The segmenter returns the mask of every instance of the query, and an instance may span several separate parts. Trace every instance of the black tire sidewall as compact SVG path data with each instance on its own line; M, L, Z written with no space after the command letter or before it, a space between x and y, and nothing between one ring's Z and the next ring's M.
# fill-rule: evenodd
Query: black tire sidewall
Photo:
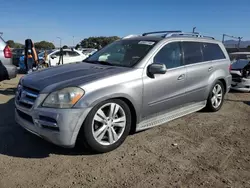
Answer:
M110 99L112 100L107 100L98 104L91 110L86 119L84 123L82 128L83 130L83 138L84 136L83 142L86 142L83 144L87 144L88 148L95 152L100 153L108 152L113 150L120 146L125 140L129 133L131 128L131 120L132 122L131 114L130 110L128 106L124 101L117 99ZM109 146L99 144L95 139L92 133L92 122L95 114L100 107L106 104L107 103L115 103L121 106L123 109L125 113L126 119L126 124L125 129L122 135L119 139L118 141L111 145L107 145Z
M221 109L222 106L224 102L225 93L225 89L223 84L222 82L218 80L219 81L216 81L212 87L210 92L209 95L207 102L207 109L210 111L215 112ZM221 86L222 90L222 100L220 105L216 108L213 107L211 100L213 94L213 90L215 86L215 85L219 84Z

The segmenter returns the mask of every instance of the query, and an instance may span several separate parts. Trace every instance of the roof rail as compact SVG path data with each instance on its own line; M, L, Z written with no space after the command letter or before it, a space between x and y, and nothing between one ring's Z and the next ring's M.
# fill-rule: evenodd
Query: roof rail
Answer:
M168 33L172 33L176 32L174 33L181 32L183 31L177 30L173 31L159 31L151 32L143 33L142 36L144 36L152 34L160 34L163 33L161 34Z
M136 35L130 34L132 35L128 35L124 37L123 38L123 39L135 37L142 36L140 35Z
M166 39L166 37L179 36L188 36L193 37L191 36L196 37L206 38L215 39L213 37L200 35L198 32L190 32L192 33L188 32L171 32L173 33L169 33L164 36Z

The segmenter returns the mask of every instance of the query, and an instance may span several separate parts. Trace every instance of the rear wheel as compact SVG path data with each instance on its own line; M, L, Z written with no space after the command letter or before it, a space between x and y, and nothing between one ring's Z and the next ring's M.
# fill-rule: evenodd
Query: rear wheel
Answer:
M99 153L108 152L120 146L124 142L126 138L129 133L131 125L131 113L129 108L127 104L121 100L116 99L112 99L101 103L94 107L88 115L82 128L82 132L83 140L84 144L94 151Z
M212 90L210 92L209 96L207 100L207 105L206 107L209 111L214 112L219 111L222 106L223 105L225 92L223 84L221 81L217 81L212 88Z

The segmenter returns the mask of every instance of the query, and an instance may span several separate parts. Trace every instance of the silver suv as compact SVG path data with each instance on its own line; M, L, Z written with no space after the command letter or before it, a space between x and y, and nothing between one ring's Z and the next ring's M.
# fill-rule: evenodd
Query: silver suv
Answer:
M8 45L6 43L0 35L0 81L7 80L11 79L16 77L17 73L17 67L13 65L12 60L13 62L12 52Z
M114 42L103 48L82 62L77 62L73 64L59 66L32 73L22 78L19 83L15 101L16 122L29 131L57 145L65 147L75 147L76 140L96 152L107 152L113 150L122 144L129 133L139 131L157 126L183 116L200 110L204 108L213 112L217 111L222 107L224 96L230 90L231 81L229 56L222 43L210 37L202 36L196 33L185 33L178 31L164 31L158 32L145 33L139 36L130 35Z

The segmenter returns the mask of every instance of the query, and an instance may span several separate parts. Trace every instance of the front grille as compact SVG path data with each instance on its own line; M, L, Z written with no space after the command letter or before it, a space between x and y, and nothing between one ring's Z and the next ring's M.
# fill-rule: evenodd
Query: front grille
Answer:
M22 86L18 88L17 95L16 99L18 104L21 106L29 109L32 108L39 94L39 91L25 86Z
M25 120L33 124L34 122L33 123L33 118L29 115L25 113L24 113L21 111L17 109L17 112L20 117Z
M242 78L240 75L232 73L231 76L232 74L232 81L237 82L241 82Z

